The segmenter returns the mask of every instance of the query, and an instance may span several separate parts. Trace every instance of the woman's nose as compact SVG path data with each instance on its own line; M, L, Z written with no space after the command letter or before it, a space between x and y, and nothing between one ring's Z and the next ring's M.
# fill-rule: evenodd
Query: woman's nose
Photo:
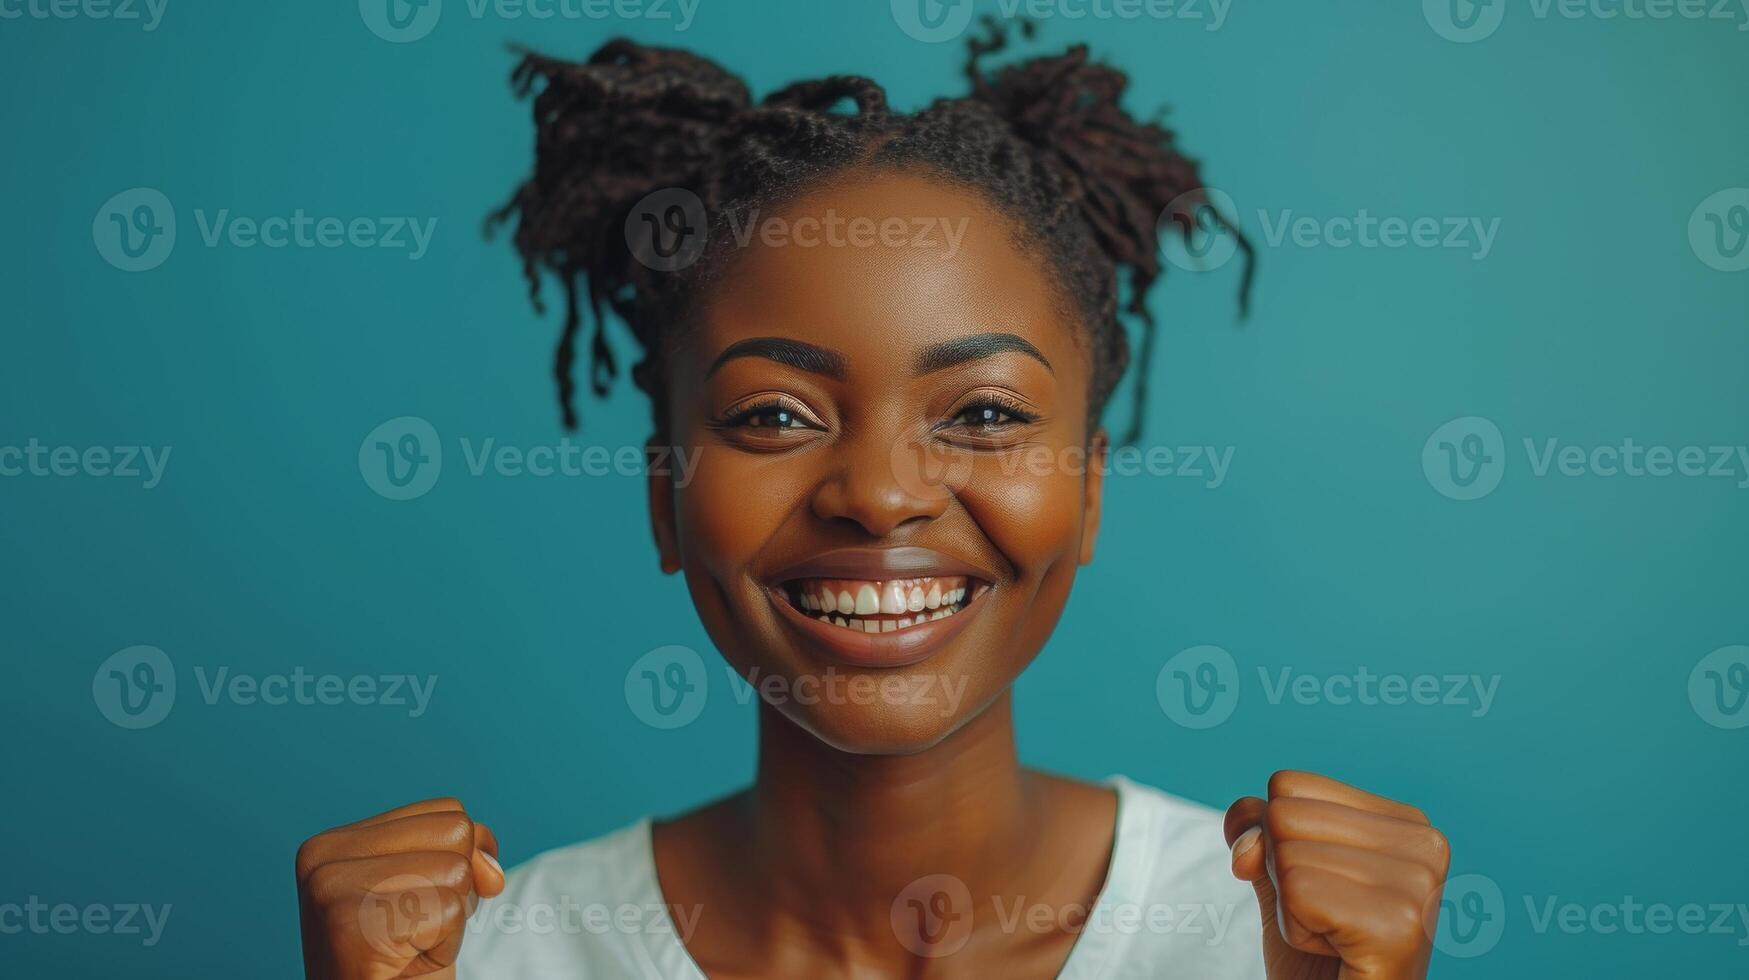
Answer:
M830 470L813 495L813 510L822 520L854 522L873 538L885 537L909 521L934 519L944 513L968 474L969 458L932 444L928 435L893 431L843 441L831 451L836 454Z

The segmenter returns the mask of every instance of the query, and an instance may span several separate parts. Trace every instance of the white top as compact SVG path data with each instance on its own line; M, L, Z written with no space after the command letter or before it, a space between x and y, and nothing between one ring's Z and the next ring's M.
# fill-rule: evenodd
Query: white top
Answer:
M1118 795L1115 841L1108 876L1059 976L1065 980L1195 976L1199 980L1264 980L1259 909L1251 886L1232 877L1219 812L1119 777L1106 780ZM696 911L673 907L661 894L655 868L648 817L602 838L545 852L510 871L505 893L482 903L469 921L458 965L458 980L637 978L644 980L707 980L681 941L696 924ZM1061 909L1033 909L1017 898L976 914L998 916L1006 929L1028 930L1028 922L1054 921ZM951 937L936 949L950 954Z

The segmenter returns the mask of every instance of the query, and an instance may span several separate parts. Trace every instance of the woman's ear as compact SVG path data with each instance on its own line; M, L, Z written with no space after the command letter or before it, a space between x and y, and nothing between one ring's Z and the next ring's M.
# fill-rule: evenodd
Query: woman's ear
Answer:
M681 569L675 531L673 470L676 447L664 445L653 435L645 444L648 498L652 533L658 552L660 567L664 574L673 574Z
M1082 536L1079 563L1085 565L1092 563L1101 518L1102 506L1103 480L1107 466L1107 454L1109 447L1108 432L1102 427L1095 430L1087 447L1083 494Z

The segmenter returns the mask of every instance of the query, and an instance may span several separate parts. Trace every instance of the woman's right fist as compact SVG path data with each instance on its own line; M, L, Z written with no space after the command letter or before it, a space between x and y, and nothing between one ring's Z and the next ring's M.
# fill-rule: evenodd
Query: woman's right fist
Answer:
M297 852L296 867L306 976L312 980L382 980L416 977L438 980L453 978L467 918L480 898L489 898L503 891L506 877L496 858L497 841L486 825L473 821L456 798L441 798L409 805L324 832L305 841Z

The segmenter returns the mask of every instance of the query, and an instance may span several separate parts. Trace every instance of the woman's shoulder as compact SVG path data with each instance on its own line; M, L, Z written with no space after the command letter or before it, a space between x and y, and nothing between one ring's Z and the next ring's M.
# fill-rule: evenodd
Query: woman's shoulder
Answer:
M458 967L459 980L493 977L686 977L675 961L688 926L686 916L667 906L661 899L650 848L650 820L645 818L601 836L545 851L509 869L504 893L480 903L468 923Z
M1232 876L1220 810L1120 776L1104 780L1118 795L1118 816L1107 880L1077 949L1070 966L1087 966L1087 972L1065 969L1064 978L1087 976L1151 977L1164 975L1252 978L1262 976L1259 909L1252 887Z

